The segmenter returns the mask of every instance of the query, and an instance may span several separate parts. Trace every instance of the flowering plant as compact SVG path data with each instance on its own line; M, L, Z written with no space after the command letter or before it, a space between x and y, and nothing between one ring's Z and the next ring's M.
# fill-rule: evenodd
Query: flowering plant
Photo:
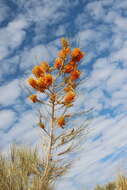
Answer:
M74 150L75 146L74 140L81 135L84 130L83 126L76 127L72 126L66 127L70 120L75 114L73 114L68 110L73 107L75 101L77 96L76 91L76 87L78 86L81 73L79 69L79 64L85 54L79 48L75 48L72 50L70 46L69 41L62 37L61 42L62 48L58 53L58 57L54 61L53 65L50 66L49 63L44 61L34 67L32 71L34 77L28 78L28 82L31 87L35 92L43 94L46 96L46 101L39 98L37 94L33 94L28 97L34 103L38 103L42 104L46 106L49 114L49 119L40 111L38 126L41 128L47 138L46 143L45 141L43 145L44 153L44 171L43 178L46 184L51 183L55 178L60 176L64 174L71 164L71 160L69 163L69 158L65 159L65 155L67 155ZM48 120L47 125L45 125L44 119Z

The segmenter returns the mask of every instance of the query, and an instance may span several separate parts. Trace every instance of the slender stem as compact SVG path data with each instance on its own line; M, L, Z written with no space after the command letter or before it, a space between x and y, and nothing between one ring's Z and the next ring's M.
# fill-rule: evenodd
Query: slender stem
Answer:
M49 169L50 162L52 159L52 151L53 137L54 123L54 119L55 107L55 103L56 102L52 101L52 109L51 113L52 111L51 116L51 121L50 134L50 138L49 145L48 149L47 156L46 164L44 173L43 178L46 177L47 177L48 173L48 169Z
M50 137L50 141L49 152L49 159L50 161L52 156L51 155L52 144L53 140L53 136L54 122L54 110L55 104L54 106L54 102L53 100L52 107L52 112L51 125Z

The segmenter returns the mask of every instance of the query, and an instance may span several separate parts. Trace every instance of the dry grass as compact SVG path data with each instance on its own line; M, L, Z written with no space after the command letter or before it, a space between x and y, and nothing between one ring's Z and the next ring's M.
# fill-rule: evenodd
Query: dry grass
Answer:
M120 175L117 180L116 183L116 190L127 190L127 178L121 175Z
M117 190L115 189L116 187L116 186L114 182L110 183L109 183L103 186L97 185L95 189L96 190Z
M116 180L116 181L108 183L108 184L102 186L98 185L96 186L95 190L127 190L127 178L125 176L121 175L119 175L117 179Z
M47 179L42 179L44 168L44 164L43 162L39 157L36 149L33 150L29 148L21 147L20 148L13 146L11 149L11 153L9 157L7 157L1 153L0 154L0 190L51 190L54 188L49 187L50 173L49 174L47 177Z

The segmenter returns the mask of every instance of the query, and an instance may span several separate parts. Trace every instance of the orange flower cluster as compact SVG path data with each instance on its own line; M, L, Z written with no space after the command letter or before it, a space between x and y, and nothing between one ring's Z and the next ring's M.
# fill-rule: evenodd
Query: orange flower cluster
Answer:
M81 73L78 68L78 62L83 58L84 54L80 49L81 48L74 48L72 51L70 48L69 41L63 38L61 40L62 47L60 51L58 53L58 57L55 59L54 64L51 68L48 63L43 61L38 65L37 65L33 68L32 73L35 77L30 77L28 80L29 85L35 90L46 94L48 97L49 102L47 103L46 101L46 105L51 106L59 106L60 103L60 109L64 108L68 108L72 106L73 106L73 102L75 101L76 95L75 89L77 85L77 81L80 77ZM64 114L59 117L54 117L55 120L58 126L58 127L63 128L67 122L69 117L71 117L71 115L65 115L65 111ZM34 103L38 102L44 104L44 101L39 100L36 94L29 95L29 99ZM46 132L46 127L42 122L38 122L38 126ZM55 107L54 108L56 111Z
M59 57L57 58L56 58L54 66L56 69L60 69L63 63L63 60Z
M31 86L34 88L36 88L37 84L37 80L33 79L35 78L30 77L28 80L28 82L30 85Z
M81 48L75 48L72 52L71 54L73 61L79 62L84 56L84 53L79 49Z
M37 90L37 91L44 92L44 90L49 88L50 84L51 86L53 82L53 77L50 72L49 74L48 72L50 67L49 66L47 62L41 62L40 65L35 66L32 71L33 74L35 75L36 79L31 77L28 79L28 82L30 85L31 86Z
M61 70L65 77L66 75L68 76L64 78L66 79L65 80L66 88L65 86L64 90L66 93L64 97L64 104L66 105L72 103L74 100L76 95L74 91L75 85L76 87L75 82L78 78L79 79L81 72L76 68L78 67L77 62L78 62L83 58L84 54L80 49L81 48L76 48L71 51L69 44L69 43L66 39L62 38L61 42L62 46L62 49L59 51L58 56L55 60L54 68L57 69L61 69Z
M73 80L77 80L80 76L80 72L77 68L77 66L76 62L78 62L83 58L84 54L79 48L75 48L71 53L71 60L64 68L64 72L66 73L70 73L70 79Z
M68 91L64 97L64 103L67 104L72 103L74 100L76 95L74 91L70 90L72 91Z
M69 47L69 41L64 38L61 38L61 43L62 47L66 49L67 48Z
M62 129L65 124L65 118L66 117L62 116L58 118L57 121L58 127L59 125Z
M42 77L46 71L47 72L49 70L49 66L47 62L41 62L40 65L35 66L32 71L33 74L38 78L38 77Z
M42 69L44 72L48 72L50 67L49 66L48 62L41 62L40 65Z
M57 123L59 127L64 128L62 127L66 124L67 120L66 119L72 116L69 114L68 115L64 115L60 116L57 120Z
M69 64L68 63L65 67L64 72L67 73L71 73L73 71L74 67L73 65Z
M67 57L70 53L71 51L69 45L69 43L66 39L62 38L61 40L62 48L58 53L58 57L63 61L65 61Z
M60 50L58 54L58 58L55 59L55 61L54 68L56 69L60 69L62 67L64 74L65 73L70 73L74 71L76 71L77 74L77 67L76 61L77 62L78 62L84 57L84 53L79 49L81 48L76 48L71 52L68 41L63 38L61 41L63 47L64 48ZM68 56L71 58L69 62L70 63L68 63L65 65L65 62ZM78 79L80 75L79 74L75 76L77 77L74 77L73 75L72 80L74 80ZM61 66L65 66L64 67L63 67ZM78 72L79 73L79 70Z
M65 59L70 52L70 48L68 47L59 51L58 56L63 59Z
M75 90L76 85L76 80L80 78L80 76L81 72L78 69L78 65L77 63L83 58L84 54L80 49L81 48L74 48L72 51L70 48L69 41L63 38L61 39L62 49L58 52L58 56L55 60L54 66L52 67L51 68L47 62L42 62L38 65L33 68L32 73L34 74L35 78L34 77L30 77L28 80L28 82L32 88L33 87L37 91L45 93L46 88L47 89L52 90L48 88L56 81L57 77L62 76L63 78L64 85L64 89L65 94L63 98L63 101L59 101L62 103L67 106L70 105L72 105L72 103L75 99L76 95ZM58 98L56 93L54 92L52 92L49 96L50 102L54 101L55 102ZM37 99L36 95L33 95L29 97L34 103L38 100ZM59 122L60 122L63 123L58 125L64 125L64 118L60 118ZM55 72L56 78L54 79L52 74L50 73ZM58 71L58 75L57 76L56 71ZM59 71L60 69L60 73Z
M73 82L73 80L77 80L80 76L81 72L78 70L74 70L71 74L70 78Z

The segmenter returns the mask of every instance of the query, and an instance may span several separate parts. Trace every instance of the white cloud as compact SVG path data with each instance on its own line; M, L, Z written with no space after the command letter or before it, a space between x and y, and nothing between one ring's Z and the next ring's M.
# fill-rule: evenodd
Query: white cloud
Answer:
M101 1L103 5L111 5L112 4L114 0L103 0Z
M19 18L17 19L16 19L11 22L5 27L0 30L0 42L1 40L0 47L0 60L7 56L7 55L11 53L11 51L18 47L22 42L25 36L25 33L24 28L28 27L27 26L26 20L22 19L24 18Z
M8 16L9 8L4 2L4 1L1 0L0 5L0 22L4 21L7 17Z
M74 183L70 181L72 180L60 180L56 186L56 189L66 189L73 190L77 190L77 187L79 189L78 185L76 188L76 185L72 184Z
M25 2L24 0L18 0L17 5L18 6L23 7L26 15L28 18L30 20L38 22L39 21L44 21L44 23L48 23L49 18L51 23L56 22L56 20L62 19L67 13L70 7L76 7L79 2L80 1L76 0L73 4L67 0L63 2L62 0L58 1L56 0L51 1L49 0L44 0L43 2L39 0L35 1L33 0ZM61 18L59 18L59 15L61 15Z
M10 110L3 110L1 111L0 112L0 128L4 130L6 128L4 127L9 127L16 119L16 115L14 111Z
M14 142L18 144L23 144L27 145L34 144L34 145L38 143L41 137L41 133L39 128L36 124L37 120L37 117L36 117L34 112L30 111L23 111L25 112L21 115L20 116L19 120L15 124L12 129L5 133L2 138L1 148L4 149L8 147L12 142ZM34 129L35 124L36 126Z
M114 22L119 29L123 31L123 30L126 31L127 31L126 24L127 26L127 22L126 18L124 18L120 16L116 17L118 18L115 18Z
M127 8L127 2L125 1L123 1L119 3L119 0L116 1L118 2L114 4L115 8L118 9L122 8L125 9Z
M37 45L39 46L36 46L29 50L25 50L22 55L20 67L21 69L26 71L27 73L28 69L29 68L32 66L36 66L35 65L40 63L42 61L49 61L50 55L47 48L42 45Z
M91 41L95 39L95 35L97 38L98 34L96 31L95 31L91 29L87 29L83 31L80 31L77 36L78 37L79 35L79 43L80 47L84 47L87 46L87 42L88 44L91 39Z
M112 61L123 61L126 67L127 56L126 51L127 51L127 47L123 45L123 47L121 47L121 49L115 52L111 53L111 57ZM126 42L127 42L127 41L126 40Z
M104 10L102 6L102 2L100 1L96 1L94 2L88 3L87 7L86 8L91 16L95 19L100 20L98 19L102 19L105 13L104 14Z
M107 82L107 86L108 90L112 90L115 89L120 88L122 84L126 83L127 79L127 69L122 70L124 69L115 69L115 72L108 78Z
M115 18L119 17L118 16L118 13L116 11L112 10L110 11L109 11L107 15L105 17L105 22L112 23L114 23ZM114 27L110 28L113 29L113 28Z
M20 66L21 70L25 70L26 74L28 70L28 68L30 68L38 64L42 61L46 61L49 62L50 65L52 60L53 61L57 56L58 46L58 40L55 41L50 43L45 46L43 45L38 45L30 49L25 49L25 50L22 54Z
M10 76L14 76L15 73L16 75L19 61L19 56L15 56L10 59L9 57L9 59L5 59L0 62L1 67L0 74L0 81L4 81L6 77Z
M7 84L0 87L0 93L1 91L0 96L0 104L3 106L12 105L10 104L15 104L16 99L19 97L20 93L21 90L19 86L19 82L18 79L16 79Z

